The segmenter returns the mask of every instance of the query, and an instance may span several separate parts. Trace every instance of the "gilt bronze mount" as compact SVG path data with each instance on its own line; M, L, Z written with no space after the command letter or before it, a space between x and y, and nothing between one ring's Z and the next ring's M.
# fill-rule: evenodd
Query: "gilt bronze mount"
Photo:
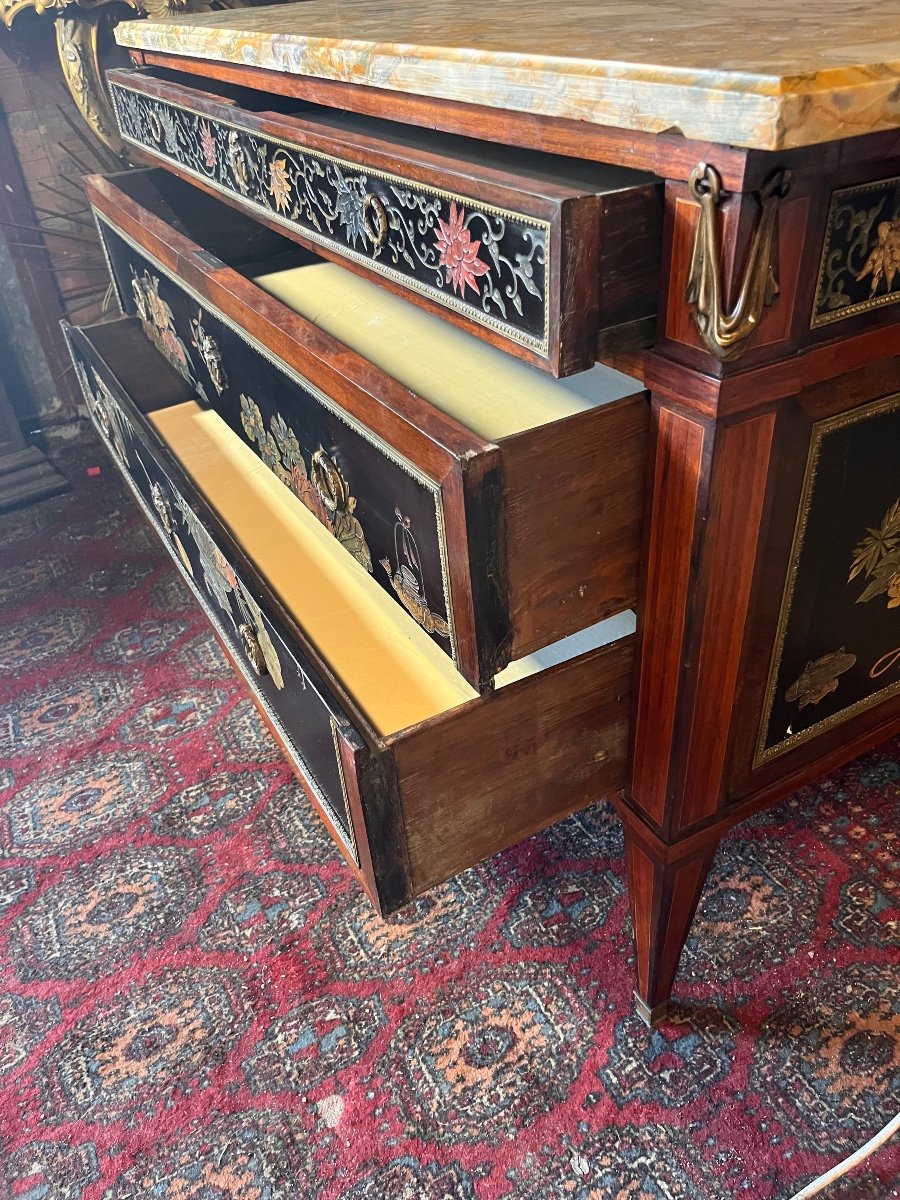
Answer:
M722 276L722 260L717 227L717 211L724 194L721 179L714 167L702 162L694 169L689 179L690 195L701 206L689 272L684 294L686 302L693 307L693 318L705 347L720 361L733 360L742 354L759 323L765 308L772 304L779 290L776 276L775 259L778 205L790 189L790 174L782 169L772 174L758 194L760 212L752 236L735 303L730 311L725 311L725 292Z

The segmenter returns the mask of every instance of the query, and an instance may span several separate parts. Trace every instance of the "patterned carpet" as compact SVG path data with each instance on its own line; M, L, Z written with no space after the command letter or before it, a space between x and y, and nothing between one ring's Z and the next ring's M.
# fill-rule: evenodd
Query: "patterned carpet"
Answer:
M64 459L77 493L0 519L0 1196L4 1200L295 1200L783 1200L873 1135L896 1111L900 1073L896 925L900 744L890 744L733 833L721 846L679 975L675 1019L651 1035L632 1013L632 968L620 829L604 803L462 875L389 923L378 921L347 874L183 588L98 448L83 460L69 448ZM826 1200L881 1200L896 1195L900 1156L891 1145L826 1195Z

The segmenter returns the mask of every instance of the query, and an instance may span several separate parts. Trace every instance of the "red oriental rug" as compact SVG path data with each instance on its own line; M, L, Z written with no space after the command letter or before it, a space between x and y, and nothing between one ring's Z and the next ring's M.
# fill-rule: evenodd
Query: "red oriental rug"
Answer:
M678 977L674 1018L652 1035L633 1014L631 952L620 829L609 805L598 805L455 879L386 924L376 918L343 866L172 569L105 461L98 479L69 448L63 466L76 475L76 493L0 519L0 1196L4 1200L647 1200L783 1200L880 1130L897 1109L900 1068L896 939L900 745L891 743L741 828L722 843ZM880 1200L897 1195L898 1149L893 1144L828 1192L825 1200Z

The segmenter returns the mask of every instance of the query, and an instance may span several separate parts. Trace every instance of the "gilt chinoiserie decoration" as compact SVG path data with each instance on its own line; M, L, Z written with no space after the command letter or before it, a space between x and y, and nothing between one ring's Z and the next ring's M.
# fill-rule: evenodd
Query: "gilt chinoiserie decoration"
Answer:
M268 135L252 134L223 120L112 83L110 89L120 132L127 143L156 154L221 194L235 196L276 223L299 230L314 243L340 248L342 255L489 328L493 328L532 350L547 354L550 334L549 264L551 251L549 223L421 184Z
M900 470L897 465L897 448L900 443L900 394L817 423L813 433L768 687L764 720L755 759L758 766L900 692Z
M138 318L147 338L208 406L215 407L261 460L366 571L417 619L445 653L456 661L457 647L450 600L443 514L439 489L410 463L353 421L310 383L288 373L284 365L190 289L101 219L101 238L124 311ZM375 565L399 553L395 525L398 506L415 525L416 586L411 590L406 576L375 569ZM293 412L290 424L284 413ZM396 564L398 574L405 561Z
M900 176L858 186L835 190L831 197L811 323L813 329L900 301Z
M395 558L395 567L388 558L381 559L381 565L390 580L391 585L404 607L427 632L438 635L442 638L449 638L451 633L450 626L442 617L432 612L428 602L417 543L411 527L411 521L397 509L395 513L397 520L394 530Z

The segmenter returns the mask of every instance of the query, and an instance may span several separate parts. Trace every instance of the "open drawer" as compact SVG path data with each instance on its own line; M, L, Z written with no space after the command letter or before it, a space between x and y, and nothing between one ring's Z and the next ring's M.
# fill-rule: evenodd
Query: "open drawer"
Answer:
M158 162L307 245L559 377L588 368L599 355L639 343L650 344L656 307L662 224L661 182L640 172L499 146L340 112L209 80L202 91L168 70L115 70L107 78L122 137Z
M117 465L214 627L347 859L382 913L392 911L432 885L623 784L634 638L632 614L623 614L506 671L491 696L479 698L422 630L410 622L217 414L196 401L189 385L151 350L134 320L66 331L89 410Z
M124 314L137 316L158 350L307 507L480 691L510 662L633 605L636 593L649 405L645 391L631 378L599 365L571 380L555 381L306 251L163 171L90 178L88 188Z

